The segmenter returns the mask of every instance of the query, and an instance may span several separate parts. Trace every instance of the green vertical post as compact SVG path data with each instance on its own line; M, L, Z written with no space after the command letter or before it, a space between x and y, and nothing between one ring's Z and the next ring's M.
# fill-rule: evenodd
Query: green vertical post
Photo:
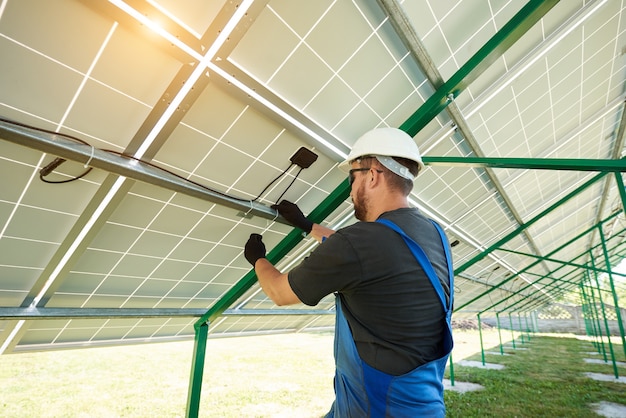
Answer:
M509 312L509 319L511 331L512 337L512 346L514 350L515 348L515 336L513 328L513 324L511 314L511 312Z
M597 334L599 338L599 351L602 353L604 361L607 361L607 356L603 338L600 316L597 305L596 301L595 290L593 286L592 280L590 275L588 275L588 279L590 286L593 313L594 317L594 326ZM593 267L593 258L591 258L590 261ZM591 257L593 256L591 253Z
M606 244L606 240L603 233L601 236L602 243L607 269L609 271L608 275L616 314L616 318L620 332L624 354L626 358L626 340L623 322L619 305L619 299L615 288L612 270ZM622 201L623 208L626 208L626 191L621 173L617 172L615 174L616 180Z
M606 244L605 239L602 233L600 235L601 237L602 245L605 257L605 261L607 266L608 271L608 276L610 287L611 292L616 312L616 317L624 351L626 357L626 340L620 311L618 303L618 297L615 288L613 278L611 271L610 261L608 253L606 249Z
M602 291L600 285L597 272L594 272L595 280L598 291L599 298L607 337L608 344L610 352L613 365L614 374L617 379L619 375L615 359L615 355L611 339L611 334L602 295ZM604 231L600 230L599 232L601 236ZM593 264L593 257L591 260Z
M499 340L500 352L503 356L504 353L502 339L500 322L499 317L499 312L496 312L496 316L498 332Z
M481 350L481 354L482 364L485 365L485 358L483 341L482 330L480 315L480 313L477 314L478 324L479 336L480 340Z
M520 314L518 311L517 316L518 324L520 335L522 345L524 345L525 341L524 340L524 332L523 332L521 320Z
M528 341L530 341L531 340L530 333L531 330L529 325L528 322L528 312L525 312L525 320L526 324L527 336Z
M589 311L590 307L587 295L587 291L584 284L586 273L585 271L582 278L579 286L580 288L580 299L582 315L582 318L584 322L586 335L592 337L592 344L596 347L595 334L592 328L591 323L589 320L590 315Z
M452 354L452 351L449 356L449 362L450 378L451 386L455 386L454 370Z
M190 378L190 384L188 394L186 417L189 418L197 418L199 413L204 365L206 352L206 348L208 337L208 330L209 326L207 322L194 325L195 333L194 352L192 360L192 368Z

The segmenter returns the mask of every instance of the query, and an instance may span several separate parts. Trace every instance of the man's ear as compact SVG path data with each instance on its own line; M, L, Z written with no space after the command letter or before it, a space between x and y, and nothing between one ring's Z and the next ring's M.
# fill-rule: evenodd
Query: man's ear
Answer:
M380 186L384 181L383 177L384 173L379 170L374 168L368 172L368 186L372 188Z

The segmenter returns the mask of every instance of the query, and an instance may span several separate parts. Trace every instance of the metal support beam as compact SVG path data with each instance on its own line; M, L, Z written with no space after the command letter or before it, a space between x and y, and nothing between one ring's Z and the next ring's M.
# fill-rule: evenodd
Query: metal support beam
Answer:
M423 161L425 165L436 166L449 166L483 168L531 169L538 170L561 170L580 171L603 172L626 172L626 159L558 159L536 158L504 158L482 157L427 156L423 156Z
M477 278L470 275L466 273L463 273L458 275L458 277L481 285L489 288L494 286L494 284ZM504 288L500 288L501 291L509 293L516 294L517 292Z
M209 323L203 323L195 327L196 334L195 332L194 352L192 362L192 368L190 376L186 413L186 418L197 418L199 415L199 411L201 396L202 383L208 336Z
M147 183L173 191L201 199L237 210L249 215L257 216L285 224L290 225L277 211L257 202L250 200L236 198L200 186L175 175L147 164L142 164L135 160L98 149L71 140L61 135L52 134L0 120L0 138L17 144L55 155L64 159L86 164L92 167L101 169L111 173Z
M200 317L207 311L204 309L177 309L163 308L159 309L125 308L56 308L34 307L0 307L0 320L9 319L81 319L104 318L110 319L117 318L149 318Z
M222 316L264 316L287 315L303 316L312 315L316 316L323 315L333 315L337 312L333 309L326 310L320 309L228 309L223 312Z
M553 277L558 271L566 266L572 265L572 263L562 262L560 266L550 272L550 276L540 276L553 281L544 287L551 295L558 296L555 292L567 290L562 286L571 284L571 287L584 285L571 281L564 280L564 277L558 278ZM596 229L601 229L601 225L615 218L621 211L612 215L603 221L569 241L552 252L553 255L571 243L591 233ZM579 265L573 265L584 272L582 274L588 274L588 272L592 272L596 275L600 273L610 272L610 270L604 270L595 266ZM506 309L510 309L523 302L527 302L526 306L519 307L515 309L528 308L528 303L536 303L532 300L528 301L528 297L524 297L508 305ZM496 302L485 308L480 312L485 312L499 305L508 301L513 296L509 296ZM559 260L555 260L548 257L536 257L536 258L550 261L559 262ZM530 287L535 281L517 291L520 292ZM525 268L523 271L530 268L538 263L538 261ZM590 252L588 249L584 252ZM575 258L583 257L581 255ZM606 254L606 246L604 246Z
M536 259L540 259L547 262L556 263L581 269L589 269L589 267L582 264L575 263L553 258L541 256L524 252L509 249L501 248L498 250L501 251ZM612 274L617 275L622 277L626 277L626 273L619 273L613 271ZM609 271L604 269L598 268L597 271L601 273L609 273Z
M108 319L131 318L150 318L201 317L206 313L206 309L145 308L56 308L34 307L0 307L0 320L31 319L85 319L104 318ZM315 315L335 315L335 310L309 309L231 309L223 312L223 316L246 316Z

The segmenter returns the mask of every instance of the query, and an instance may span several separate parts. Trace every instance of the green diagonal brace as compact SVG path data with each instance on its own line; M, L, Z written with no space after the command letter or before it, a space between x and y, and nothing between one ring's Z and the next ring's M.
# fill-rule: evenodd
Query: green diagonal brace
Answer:
M413 136L433 119L446 107L448 102L434 111L432 103L438 101L443 97L446 101L450 94L457 95L481 74L530 28L536 24L559 0L531 0L481 48L408 119L400 128ZM252 271L246 275L217 302L211 308L197 323L197 325L215 318L228 308L248 289L255 283L256 277ZM308 216L313 222L320 222L341 204L349 195L350 190L348 182L344 181ZM268 259L274 263L278 261L292 249L302 238L298 231L293 231L268 254Z
M254 270L252 269L220 298L194 325L196 332L196 338L198 342L198 335L203 336L204 344L196 344L191 373L186 415L189 418L198 418L201 392L206 343L206 335L208 331L208 324L218 317L248 290L257 280ZM308 216L314 223L320 223L342 203L349 196L350 188L347 178L319 205ZM267 255L267 259L274 264L279 261L304 238L301 230L294 229L273 249Z
M575 267L579 269L589 269L589 267L581 264L575 263L553 258L541 256L534 254L507 249L501 248L498 250L501 251L506 252L540 260L564 265L567 266ZM602 273L609 273L607 269L596 268L596 271ZM611 273L618 276L626 277L626 273L620 273L613 271Z
M557 253L567 246L593 231L600 225L608 222L621 214L623 211L619 210L597 224L586 230L567 242L550 252L550 255ZM560 290L560 284L574 284L573 282L564 280L564 278L551 278L546 275L539 277L549 279L554 281L549 285L543 287L550 290L554 284L557 290ZM542 261L549 260L554 260L547 257L540 257L529 254L524 254L536 258L540 260L533 263L520 272L508 278L504 281L498 284L496 288L502 285L518 275ZM495 308L494 307L506 302L517 294L513 294L497 301L482 310L481 313ZM575 265L586 272L591 271L596 272L603 272L607 271L598 268L581 265ZM560 266L549 273L552 275L559 270L572 263L563 262ZM518 289L517 293L522 292L532 286L537 281L535 281L522 288ZM522 301L526 299L526 297L515 302L506 308L509 309ZM625 230L621 230L616 234L619 235ZM501 251L508 251L510 250L498 249ZM585 250L585 253L590 252L590 250ZM576 258L581 256L582 254L576 257Z
M575 283L564 279L564 277L558 278L554 278L547 275L542 276L538 276L542 279L552 280L552 283L544 286L544 290L552 291L554 297L557 297L556 290L565 290L560 287L569 284L575 285ZM572 240L560 247L551 253L556 253L566 246L595 229L601 224L613 218L621 212L621 210L610 216L610 217L589 229ZM501 299L482 310L481 313L495 308L494 307L506 302L516 294ZM606 271L593 266L575 265L585 271L591 271L597 273ZM525 300L532 295L528 295L528 296L516 301L512 305L507 306L507 310ZM563 262L559 267L549 273L551 275L568 265L568 263ZM533 282L522 288L518 289L518 293L520 293L532 286L536 281ZM541 261L545 261L543 257L537 257ZM538 263L536 262L526 268L529 268ZM589 252L587 249L585 252ZM573 275L576 272L572 272Z
M504 238L460 267L467 268L504 244L521 232L526 227L530 224L528 223L521 226L515 231ZM541 260L537 260L515 274L510 276L496 286L478 295L455 309L460 310L488 294L492 291L512 280L534 266L542 262ZM564 198L559 202L540 214L531 221L533 223L561 204L573 197L586 188L590 186L606 174L601 173L582 185ZM590 229L595 228L595 224L593 227L576 236L576 237L563 244L550 252L547 256L551 256L567 246L576 240L589 233ZM618 211L607 218L610 219L618 215L622 211ZM455 270L455 275L459 274L460 268Z
M231 288L197 321L195 326L197 327L206 322L210 322L217 318L248 290L257 280L254 270L252 269L235 285ZM320 223L342 203L348 198L350 191L350 187L347 178L319 205L306 217L315 223ZM275 264L288 254L304 237L301 230L295 228L267 254L267 259L273 264Z
M557 4L559 0L531 0L510 20L482 47L413 114L400 128L413 136L418 132L447 107L450 102L456 97L494 62L512 45L543 17L551 8Z

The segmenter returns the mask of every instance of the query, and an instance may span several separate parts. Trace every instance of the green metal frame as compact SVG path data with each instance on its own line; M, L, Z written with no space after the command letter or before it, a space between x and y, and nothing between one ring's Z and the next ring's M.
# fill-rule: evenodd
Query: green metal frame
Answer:
M531 264L514 276L525 273L531 268L543 261L547 260L560 264L560 266L544 275L539 276L538 280L529 283L524 287L518 289L516 293L508 296L497 301L480 311L482 313L495 309L498 305L509 302L513 297L518 296L524 291L532 286L542 279L547 279L552 281L552 283L546 284L542 287L554 295L554 290L559 291L565 291L571 288L580 285L578 279L566 280L562 277L558 278L557 274L560 269L572 265L584 272L586 270L597 273L609 273L610 270L600 269L594 266L580 265L551 258L550 255L557 253L576 241L583 238L596 229L602 224L610 221L623 212L619 211L610 216L599 224L595 225L579 234L554 250L548 256L544 257L529 254L525 254L538 260ZM520 309L517 305L525 301L530 303L534 302L527 300L534 295L530 294L523 297L512 303L507 305L506 309L510 310L511 308ZM501 286L503 282L485 292L487 294L495 290ZM580 274L578 270L570 273ZM529 305L522 308L530 309ZM560 286L570 286L565 289ZM590 252L585 249L585 253ZM508 250L500 249L504 251Z
M599 301L606 333L607 340L611 356L614 370L614 374L617 379L619 376L618 369L615 360L615 354L610 336L611 334L605 307L600 286L599 281L598 274L594 272L594 279L598 292L598 299ZM593 265L594 261L593 256L590 261Z
M461 266L455 270L455 274L460 274L472 265L488 256L488 255L516 237L523 231L528 228L560 206L574 197L604 177L607 173L599 173L587 181L543 211L527 222L521 225L513 231L505 236L481 253L466 262ZM474 298L472 301L467 303L459 308L459 309L476 300ZM508 282L510 278L505 281Z
M625 357L626 355L626 339L623 322L613 279L612 263L609 252L618 250L626 245L620 239L626 228L618 231L613 235L618 239L618 244L609 249L608 242L603 232L602 227L624 211L620 210L572 239L553 252L557 252L598 229L601 242L596 247L586 250L577 259L589 253L589 262L585 265L571 263L548 257L543 257L516 252L539 260L533 264L547 260L561 265L547 274L540 276L539 280L548 278L553 283L545 284L541 287L553 294L559 292L568 290L577 285L581 291L581 300L587 335L600 338L595 345L608 363L606 350L603 337L606 336L609 354L613 367L615 378L619 376L613 344L610 338L611 334L608 319L607 308L604 301L603 293L608 293L612 298L614 304L616 317ZM526 337L529 341L531 328L528 322L528 312L537 306L528 306L537 303L529 298L533 295L525 295L512 303L508 303L516 294L501 299L477 313L480 331L480 314L492 310L502 303L508 304L505 309L511 313L518 310L518 319L521 333L521 320L519 316L520 310L524 312L526 323ZM599 277L601 273L607 274L610 289L602 289L599 282ZM596 256L605 264L605 268L598 268L593 253L595 249L601 250L601 255ZM557 273L561 269L568 266L577 268L564 276L558 277ZM535 281L517 290L520 295L537 281ZM580 275L583 277L566 280L566 276L572 274ZM499 312L495 311L499 326ZM598 302L601 307L598 313ZM521 339L524 344L524 333ZM533 327L534 332L538 327Z
M422 129L454 100L459 94L547 13L553 7L557 4L559 0L530 0L524 7L421 106L400 128L413 136ZM478 167L571 170L600 172L536 217L524 224L483 252L465 263L454 272L457 275L505 244L534 223L605 176L609 172L626 172L626 162L622 160L561 160L470 158L457 159L450 157L424 157L425 164L438 165L460 165ZM256 281L256 275L252 271L247 274L221 298L213 306L196 324L196 350L206 350L206 341L203 336L210 322L219 316L248 290ZM193 363L187 413L188 417L198 417L203 363L205 354L195 353ZM350 188L346 180L308 216L315 222L320 223L349 196ZM268 254L268 259L274 263L280 260L303 239L299 231L294 230ZM457 310L489 293L485 292ZM454 379L452 369L451 364L451 378Z

